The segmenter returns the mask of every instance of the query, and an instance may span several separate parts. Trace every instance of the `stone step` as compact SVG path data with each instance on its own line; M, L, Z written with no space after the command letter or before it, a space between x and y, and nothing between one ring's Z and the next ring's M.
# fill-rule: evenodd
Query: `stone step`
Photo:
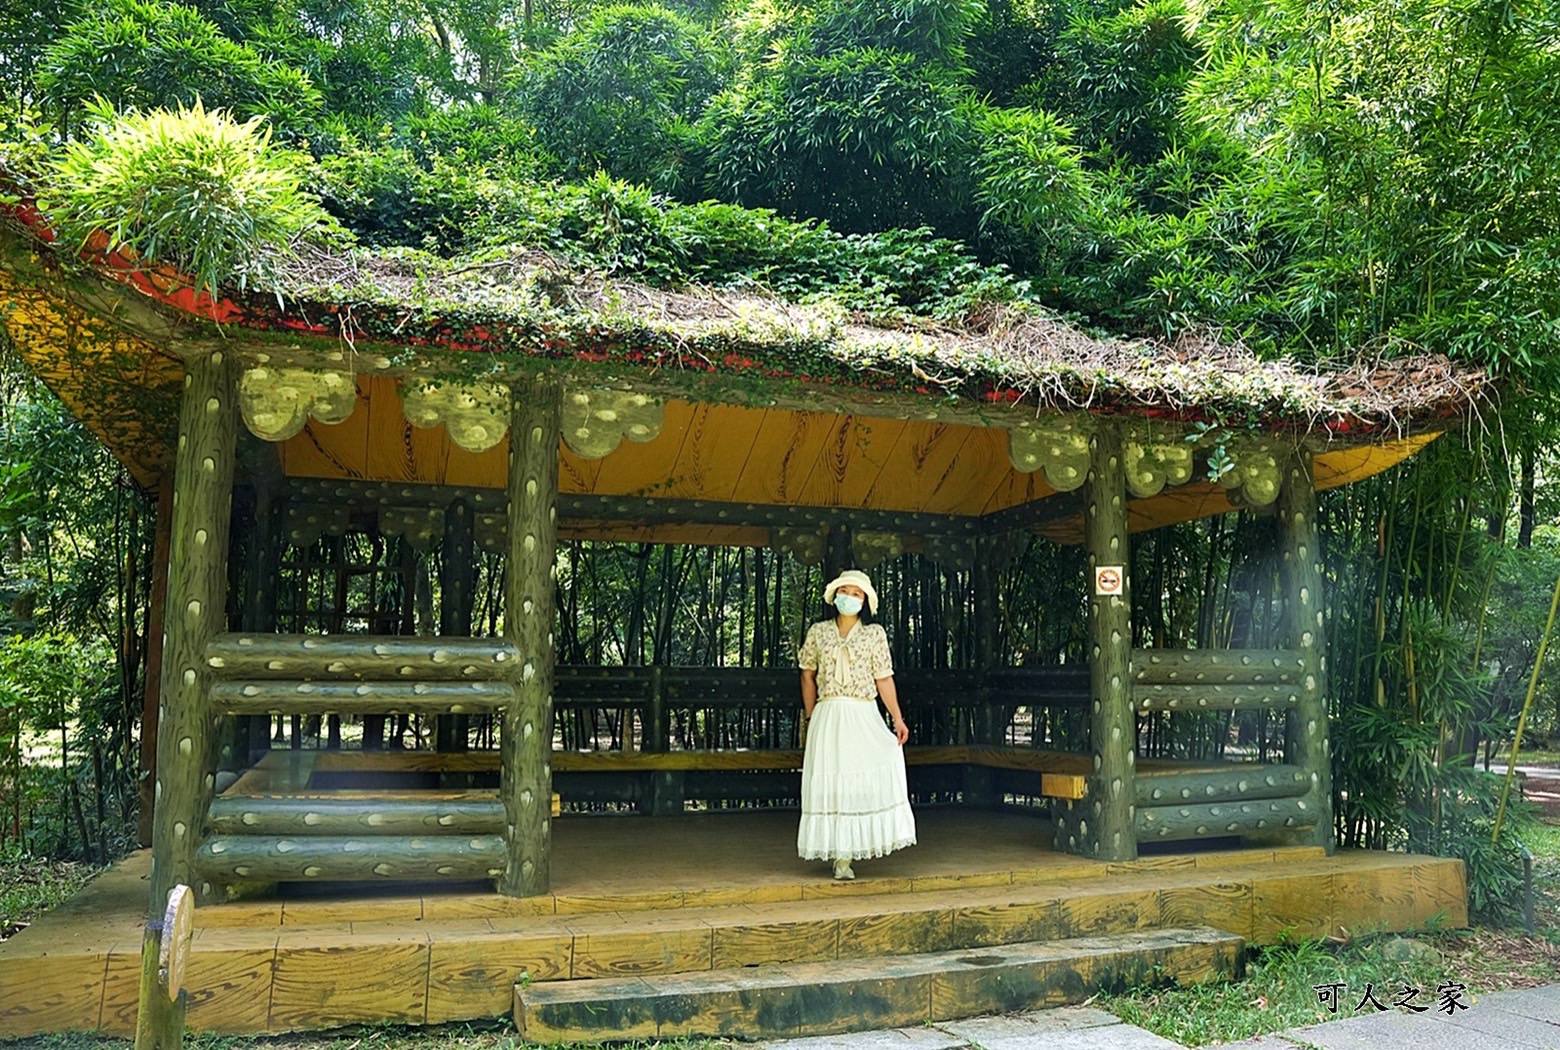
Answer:
M514 991L514 1016L524 1039L545 1043L730 1035L751 1039L821 1035L916 1025L929 1022L1081 1002L1098 991L1156 982L1198 983L1243 976L1244 939L1217 929L1200 926L916 954L655 975L516 984Z

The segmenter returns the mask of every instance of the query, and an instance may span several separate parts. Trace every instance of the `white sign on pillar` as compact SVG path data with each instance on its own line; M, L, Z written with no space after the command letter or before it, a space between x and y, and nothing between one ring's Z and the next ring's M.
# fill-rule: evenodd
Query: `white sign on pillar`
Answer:
M1119 596L1123 595L1124 579L1124 568L1120 566L1097 566L1095 570L1095 585L1094 592L1096 596Z

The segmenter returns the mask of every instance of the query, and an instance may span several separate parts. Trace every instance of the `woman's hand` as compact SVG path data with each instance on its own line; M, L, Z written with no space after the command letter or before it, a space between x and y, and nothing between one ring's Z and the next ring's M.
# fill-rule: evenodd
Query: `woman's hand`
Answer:
M909 738L910 733L908 727L902 718L895 718L893 725L893 731L899 745L904 746Z

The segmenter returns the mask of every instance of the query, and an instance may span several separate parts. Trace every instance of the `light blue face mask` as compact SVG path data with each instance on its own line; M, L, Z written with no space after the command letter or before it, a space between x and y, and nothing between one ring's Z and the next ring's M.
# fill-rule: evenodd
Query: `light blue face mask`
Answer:
M863 600L856 596L840 593L835 596L834 605L841 614L848 616L853 616L859 614L863 605Z

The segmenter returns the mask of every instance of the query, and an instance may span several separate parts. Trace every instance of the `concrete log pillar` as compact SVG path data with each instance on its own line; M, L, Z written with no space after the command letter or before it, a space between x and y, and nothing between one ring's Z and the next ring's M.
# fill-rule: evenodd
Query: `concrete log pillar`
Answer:
M1057 848L1104 860L1127 861L1137 856L1134 797L1136 732L1131 680L1130 561L1125 472L1120 435L1103 425L1090 439L1091 458L1086 486L1086 528L1089 553L1089 616L1091 688L1091 745L1093 765L1086 798L1058 806ZM1099 569L1118 569L1119 592L1099 594Z
M1302 449L1286 465L1277 508L1282 530L1282 555L1289 647L1299 652L1304 663L1298 704L1288 712L1285 763L1306 770L1312 781L1306 802L1316 808L1317 823L1300 835L1300 843L1323 846L1330 854L1334 848L1329 721L1326 699L1327 664L1325 646L1323 578L1316 520L1316 505L1311 456Z
M210 896L212 887L196 877L196 855L215 782L215 719L207 698L209 677L204 658L207 641L225 629L228 546L238 411L231 366L223 351L187 361L181 407L171 514L157 749L150 896L154 913L162 908L172 887L182 883L194 887L200 897Z
M561 393L557 382L540 378L515 384L510 433L508 544L505 595L505 635L517 649L516 700L505 711L501 734L502 797L505 805L508 863L500 890L512 896L540 895L550 889L551 755L553 732L554 635L557 513Z

